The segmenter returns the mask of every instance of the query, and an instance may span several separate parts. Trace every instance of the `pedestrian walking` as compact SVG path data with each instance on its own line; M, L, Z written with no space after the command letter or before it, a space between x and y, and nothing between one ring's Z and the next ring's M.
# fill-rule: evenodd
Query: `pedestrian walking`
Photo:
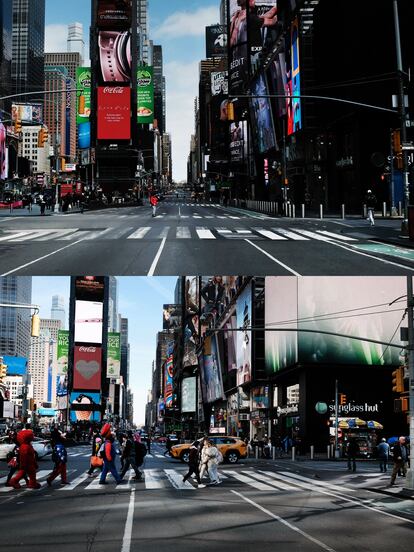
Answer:
M128 431L126 435L124 435L123 440L123 447L122 451L123 467L120 474L122 480L127 472L131 466L135 473L135 479L141 479L142 475L137 466L136 461L135 444L133 440L133 435L132 431Z
M148 454L151 454L151 437L148 433L147 442L147 450Z
M200 480L202 480L208 472L208 459L207 450L209 441L208 438L204 438L200 445L199 446L199 466Z
M61 484L65 485L69 484L67 480L67 452L64 443L64 438L62 434L55 428L52 434L52 446L53 444L52 460L54 463L54 467L53 471L49 474L46 480L48 486L51 486L53 480L59 475L61 476Z
M19 445L17 439L17 434L13 430L9 435L10 442L16 444L13 450L7 454L6 460L9 468L9 472L6 481L5 485L10 487L10 481L15 473L18 471L19 467L20 458L19 451ZM27 475L23 475L26 482L26 485L28 485L28 480Z
M356 470L356 456L358 455L359 451L359 446L357 441L356 438L352 438L348 441L347 445L346 452L348 460L348 470L352 470L354 473Z
M408 452L405 437L401 436L396 444L395 444L392 452L393 456L393 463L394 461L393 469L391 477L390 486L394 486L397 473L401 472L403 477L405 477L407 472Z
M46 202L43 195L41 195L40 197L39 195L40 208L40 212L43 217L45 214Z
M156 217L156 211L158 203L158 199L156 195L154 194L153 193L150 197L150 203L152 207L152 217Z
M218 449L214 446L212 442L208 441L206 446L205 455L207 466L207 468L210 480L210 485L216 485L221 483L217 469L219 463L223 462L223 457Z
M103 458L103 467L102 472L100 478L99 484L103 485L106 484L106 477L109 471L114 478L117 484L121 483L121 478L117 470L115 463L116 456L115 439L112 433L110 424L107 423L102 427L101 434L104 439L104 443L102 445L100 449L100 453Z
M198 488L203 488L206 486L201 483L199 467L200 455L199 447L201 442L197 441L192 443L190 448L189 453L188 471L183 478L183 482L187 481L193 474L198 484Z
M10 481L10 486L16 489L20 489L21 487L19 481L26 476L29 478L28 488L37 489L42 486L36 481L36 471L38 467L36 460L35 453L32 444L34 437L33 431L30 429L25 429L18 432L17 437L17 441L19 445L19 468L15 476Z
M390 451L390 447L385 438L382 438L380 443L377 447L378 457L380 465L380 472L382 473L386 473L387 471L388 462Z
M172 446L172 441L168 435L165 443L166 449L163 454L165 455L163 456L170 455L170 450Z
M142 442L140 433L135 433L134 436L135 459L138 470L138 476L136 477L138 480L142 479L142 472L138 469L143 465L145 457L147 453L147 449Z
M376 205L377 202L376 197L370 188L367 192L365 199L366 203L367 211L367 219L370 223L371 227L375 225L374 218L374 213Z

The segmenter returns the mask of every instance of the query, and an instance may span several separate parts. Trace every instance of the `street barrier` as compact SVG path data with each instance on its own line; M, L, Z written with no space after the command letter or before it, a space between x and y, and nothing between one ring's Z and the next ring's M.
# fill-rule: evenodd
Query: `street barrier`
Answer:
M296 218L296 207L293 203L292 208L292 217L295 218Z
M382 215L385 219L386 216L386 212L387 208L386 202L383 202L382 209Z
M363 218L366 219L367 219L367 206L365 203L363 206Z
M257 446L255 446L255 455L256 461L259 457L259 447Z

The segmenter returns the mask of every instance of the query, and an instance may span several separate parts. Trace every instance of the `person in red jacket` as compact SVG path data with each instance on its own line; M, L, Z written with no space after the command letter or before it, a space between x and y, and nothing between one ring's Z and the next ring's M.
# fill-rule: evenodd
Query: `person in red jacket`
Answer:
M114 443L115 439L112 433L110 424L106 423L101 430L101 435L105 440L103 446L103 467L100 479L99 484L103 485L106 484L106 477L108 472L110 472L118 485L122 480L118 472L116 467L115 462L117 451Z
M156 215L156 210L158 203L158 199L156 195L154 194L153 193L150 197L150 203L152 207L152 216L155 217Z
M37 489L42 486L36 481L36 476L37 464L35 456L35 452L31 443L33 441L34 437L33 431L29 429L18 431L17 437L17 441L20 446L19 451L20 458L19 459L19 470L15 476L10 481L10 486L16 489L21 488L19 482L26 474L29 478L28 488Z

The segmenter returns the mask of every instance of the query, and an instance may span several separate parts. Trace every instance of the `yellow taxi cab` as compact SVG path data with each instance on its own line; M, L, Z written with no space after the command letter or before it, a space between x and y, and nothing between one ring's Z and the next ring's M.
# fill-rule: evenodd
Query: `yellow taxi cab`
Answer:
M230 436L209 436L208 438L220 451L225 461L233 464L237 463L240 458L246 458L248 455L248 451L247 446L243 440L239 438ZM174 458L179 459L188 464L189 454L189 450L191 446L191 443L186 443L172 446L170 450L170 455ZM197 441L202 441L202 438Z

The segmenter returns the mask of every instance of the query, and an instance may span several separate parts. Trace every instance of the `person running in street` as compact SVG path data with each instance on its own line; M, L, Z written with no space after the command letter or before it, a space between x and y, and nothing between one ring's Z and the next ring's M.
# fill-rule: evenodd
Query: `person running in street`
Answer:
M133 435L132 431L128 431L123 440L123 451L122 449L123 467L120 475L122 480L127 472L131 466L135 473L135 479L141 479L142 475L137 466L136 463L135 444L133 440Z
M118 472L115 464L116 454L115 439L112 433L110 424L106 423L102 428L101 433L102 437L105 439L103 444L100 450L103 457L103 467L100 479L99 484L104 485L106 484L106 477L108 472L110 472L114 478L117 484L121 483L121 478Z
M158 203L158 199L156 195L154 194L153 193L150 197L150 203L152 207L152 217L156 217L156 211Z
M356 457L359 452L359 446L357 441L356 438L351 438L348 443L347 446L346 450L348 461L348 469L350 472L351 468L353 472L356 472Z
M380 471L381 473L385 473L387 472L387 468L390 450L390 447L385 438L382 438L380 443L377 447L378 457L380 464Z
M19 469L17 473L10 481L10 486L16 489L21 489L19 482L23 477L28 476L29 480L28 488L37 489L42 486L36 481L36 472L38 467L34 450L32 444L34 437L33 431L30 429L25 429L18 432L17 437L17 441L20 446L19 453L20 456Z
M405 437L401 436L398 441L394 446L393 451L393 463L394 461L393 469L389 486L394 486L397 474L401 471L404 478L406 476L407 470L408 452L407 447L405 443Z
M198 488L203 488L206 486L201 483L199 468L199 448L200 444L198 440L192 443L190 448L189 453L188 471L183 478L183 482L187 481L190 477L193 473L198 484Z
M371 227L375 225L374 218L374 213L376 205L377 199L376 201L376 197L373 193L371 189L367 190L366 198L365 198L367 209L367 219L370 223Z
M48 486L51 486L53 480L59 475L61 476L61 484L65 485L69 484L67 480L67 470L66 466L67 462L67 453L66 449L64 445L64 438L59 431L54 431L52 434L52 446L53 444L52 460L54 463L54 467L53 471L49 474L46 480Z
M140 433L135 433L134 436L135 459L137 468L141 467L144 463L144 459L147 453L147 449L142 442ZM138 468L138 476L136 477L137 481L142 479L142 473Z

